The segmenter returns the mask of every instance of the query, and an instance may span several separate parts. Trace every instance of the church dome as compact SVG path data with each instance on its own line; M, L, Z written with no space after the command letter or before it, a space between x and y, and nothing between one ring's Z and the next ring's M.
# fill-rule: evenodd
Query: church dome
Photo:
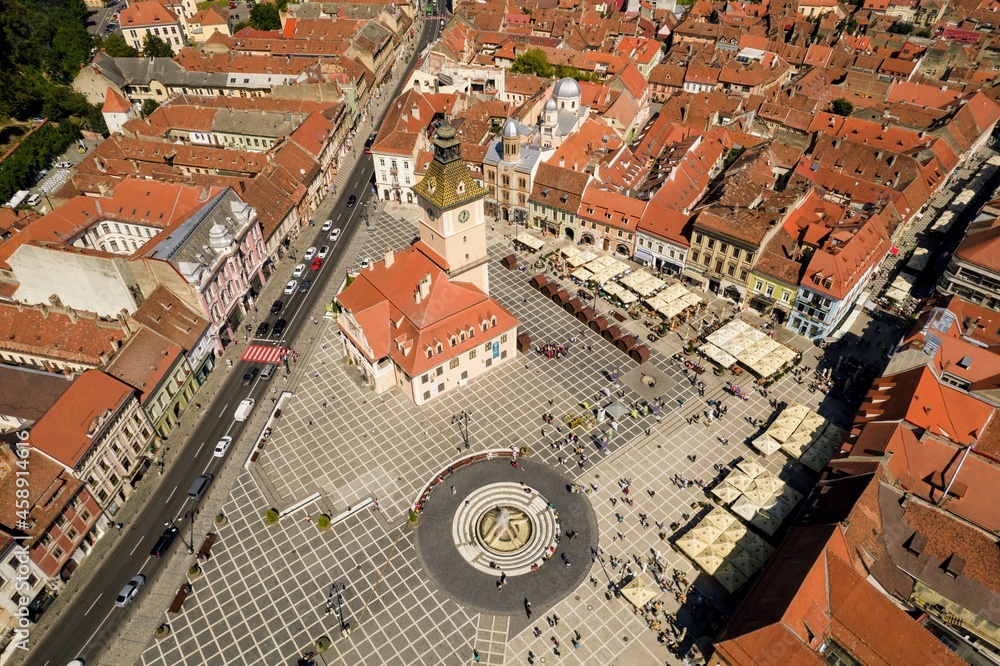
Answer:
M517 125L512 119L508 119L504 124L502 128L502 136L505 138L519 138L519 133Z
M581 97L581 90L577 81L571 78L562 78L555 86L553 90L553 97L561 99L569 99Z
M544 108L544 112L552 112L557 111L557 104L555 99L551 98L546 101Z

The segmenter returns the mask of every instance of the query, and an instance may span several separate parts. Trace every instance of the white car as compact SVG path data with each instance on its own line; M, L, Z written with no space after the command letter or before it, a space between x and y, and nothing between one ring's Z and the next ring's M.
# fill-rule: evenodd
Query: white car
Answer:
M362 260L360 264L361 269L363 270L368 268L371 264L372 263L371 258L366 256Z
M321 259L326 259L330 250L330 246L325 245L320 248L317 256Z
M141 574L132 578L122 589L115 602L116 607L125 607L133 600L145 582L147 578Z
M308 263L315 256L317 251L316 247L309 247L303 256L303 260Z
M304 274L306 270L306 265L303 263L299 263L293 271L293 277L300 277Z
M286 285L283 292L286 295L291 295L295 293L298 283L296 280L290 280Z
M233 439L231 436L224 436L217 444L214 451L214 457L221 458L225 456L231 446Z
M332 220L328 219L323 224L321 229L323 232L327 232L332 228L333 222Z
M339 238L341 230L339 229L333 229L329 235L329 240L336 243Z

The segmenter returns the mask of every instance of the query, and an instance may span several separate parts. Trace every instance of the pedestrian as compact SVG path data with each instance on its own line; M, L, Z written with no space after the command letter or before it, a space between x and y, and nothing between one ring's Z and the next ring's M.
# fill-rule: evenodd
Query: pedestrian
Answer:
M453 484L451 487L451 493L452 495L456 495L457 494L457 490L455 486Z
M474 651L474 662L479 663L481 659L480 655L476 649L474 648L473 653Z

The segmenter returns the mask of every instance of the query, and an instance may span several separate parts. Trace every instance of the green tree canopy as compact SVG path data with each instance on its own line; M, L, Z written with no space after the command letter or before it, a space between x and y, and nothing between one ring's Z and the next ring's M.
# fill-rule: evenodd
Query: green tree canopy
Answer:
M102 48L110 57L134 57L138 56L138 50L128 44L122 35L115 33L109 36L103 43Z
M159 37L147 32L143 41L142 54L147 57L164 57L168 58L173 57L174 52L169 44Z
M834 99L831 105L832 107L832 113L843 116L850 116L853 112L854 109L853 104L846 99L842 98Z
M260 30L280 30L281 26L279 10L276 5L268 3L262 3L256 5L250 13L248 24L253 28Z
M155 100L151 99L147 99L143 101L141 108L141 116L144 118L148 117L151 114L158 108L160 104Z
M554 77L559 78L571 78L583 81L598 81L599 77L595 74L582 71L571 66L553 65L549 62L544 52L539 49L531 49L519 54L509 69L512 73L532 74L544 78Z

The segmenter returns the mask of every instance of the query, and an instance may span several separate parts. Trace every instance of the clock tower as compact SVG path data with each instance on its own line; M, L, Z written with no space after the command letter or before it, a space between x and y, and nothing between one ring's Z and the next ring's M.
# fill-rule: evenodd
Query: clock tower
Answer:
M420 249L444 271L450 279L469 282L489 294L488 261L484 207L485 190L475 182L471 172L461 158L460 143L455 130L446 119L438 129L434 141L434 158L424 178L412 188L422 211L419 222Z

